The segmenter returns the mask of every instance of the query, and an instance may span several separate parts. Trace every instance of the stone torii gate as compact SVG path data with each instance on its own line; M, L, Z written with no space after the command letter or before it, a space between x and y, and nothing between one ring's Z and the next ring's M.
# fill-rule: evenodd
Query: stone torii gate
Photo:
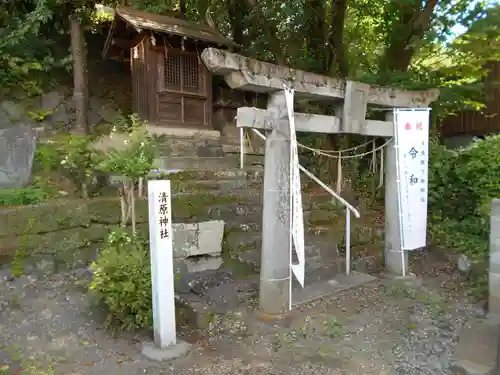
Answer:
M271 131L266 140L264 179L262 254L260 285L260 308L263 313L269 315L281 315L289 310L290 285L289 270L290 259L289 244L290 222L289 206L290 156L290 135L283 84L293 88L297 97L314 100L323 99L333 100L337 105L336 116L295 113L296 130L303 132L332 133L355 133L363 135L393 137L393 111L387 110L385 122L366 119L367 105L371 104L391 108L426 108L439 96L439 90L414 91L372 86L360 82L346 81L263 62L214 48L206 48L202 54L202 59L212 73L222 75L230 88L269 94L267 110L247 107L239 108L237 112L237 126L261 129ZM387 273L402 274L397 186L395 141L391 141L385 151L385 265Z

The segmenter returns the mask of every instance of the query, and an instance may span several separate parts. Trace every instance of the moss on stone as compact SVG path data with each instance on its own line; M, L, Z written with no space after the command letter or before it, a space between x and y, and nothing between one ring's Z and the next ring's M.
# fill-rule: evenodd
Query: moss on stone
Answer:
M41 233L79 226L88 226L90 222L89 218L86 214L87 208L87 202L82 200L59 200L36 205L19 207L0 210L0 238L28 233Z
M214 206L238 202L240 198L235 195L221 195L206 193L199 193L195 194L174 197L172 201L172 210L173 220L179 220L193 218L200 220L205 220L210 219L210 208Z

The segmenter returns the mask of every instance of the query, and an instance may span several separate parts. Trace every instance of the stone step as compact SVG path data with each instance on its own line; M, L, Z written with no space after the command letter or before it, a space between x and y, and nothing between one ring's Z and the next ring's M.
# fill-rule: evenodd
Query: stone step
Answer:
M251 182L252 183L263 183L263 168L259 166L251 166L243 169L237 168L220 168L198 169L170 170L162 170L158 169L151 172L149 178L152 179L156 179L163 178L180 183L185 182L191 182L216 181L216 182L234 180Z
M194 156L180 157L175 157L161 156L155 160L155 167L161 171L173 171L196 170L228 169L240 168L240 160L238 155L230 155L225 157L198 157ZM245 158L245 167L256 165L263 165L262 157L249 155Z
M247 143L245 143L243 147L243 149L245 153L245 158L250 155L261 156L263 161L263 159L265 154L265 150L264 147L253 147ZM239 157L241 147L242 146L238 143L223 143L222 145L222 149L225 154L237 154Z
M220 132L216 131L195 131L184 129L179 129L175 130L171 129L163 129L159 137L158 151L161 156L168 157L222 157L224 153L221 146L220 137Z
M252 190L253 194L251 195L260 195L262 186L262 183L258 181L253 181L242 178L237 179L204 180L200 181L189 180L189 181L172 180L172 190L173 194L180 193L213 192L215 194L233 194L240 190ZM244 194L248 195L249 191Z
M498 365L499 359L500 328L498 324L494 324L488 320L472 319L466 323L459 337L459 341L455 351L451 367L452 373L463 375L492 375L497 374L500 369Z

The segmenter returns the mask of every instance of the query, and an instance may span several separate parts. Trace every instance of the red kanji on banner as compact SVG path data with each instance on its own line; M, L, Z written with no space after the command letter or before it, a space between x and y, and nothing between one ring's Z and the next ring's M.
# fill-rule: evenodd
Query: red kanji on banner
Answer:
M405 125L405 130L411 130L411 125L408 121Z
M423 127L422 122L417 122L416 124L416 128L419 130L423 130Z

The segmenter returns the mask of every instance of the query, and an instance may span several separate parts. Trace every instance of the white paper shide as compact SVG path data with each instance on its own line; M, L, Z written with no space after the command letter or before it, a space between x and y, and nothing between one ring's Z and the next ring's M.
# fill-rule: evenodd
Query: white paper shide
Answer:
M430 109L395 109L394 115L397 155L398 186L400 222L401 226L402 250L415 250L426 246L428 190L429 124Z
M290 150L291 154L290 163L290 167L291 179L290 184L291 206L291 241L290 246L295 249L298 262L294 264L291 259L290 268L301 286L304 286L305 268L304 222L303 221L303 214L301 190L300 174L296 133L296 129L294 119L294 91L286 87L284 89L287 108L290 131Z

